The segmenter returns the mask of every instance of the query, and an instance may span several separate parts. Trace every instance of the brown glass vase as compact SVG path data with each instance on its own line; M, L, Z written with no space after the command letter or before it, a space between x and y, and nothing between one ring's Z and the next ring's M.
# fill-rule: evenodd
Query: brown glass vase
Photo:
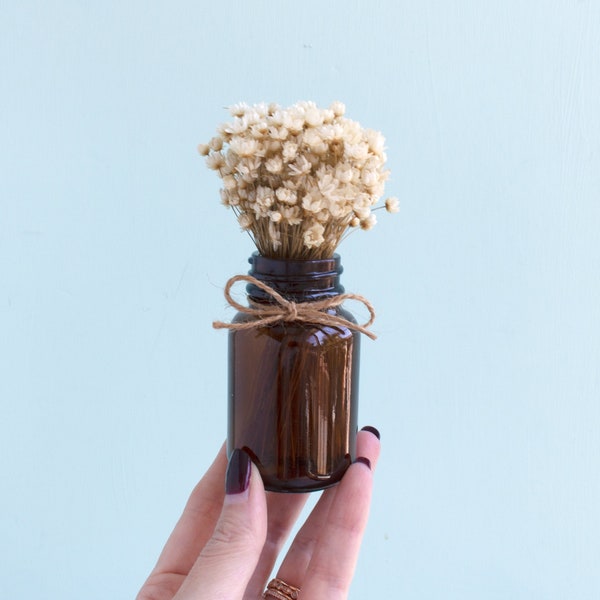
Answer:
M340 324L332 325L281 321L244 330L229 330L229 347L228 454L238 447L249 453L258 467L267 490L282 492L307 492L326 488L339 482L355 455L357 422L360 333ZM250 275L268 285L288 300L300 303L321 300L343 293L339 280L342 269L339 256L321 260L282 260L266 258L256 253L249 260L251 266ZM256 306L273 304L273 297L255 285L248 283L247 290L250 303ZM325 311L355 323L353 316L340 306ZM239 312L233 319L233 323L242 323L258 317Z

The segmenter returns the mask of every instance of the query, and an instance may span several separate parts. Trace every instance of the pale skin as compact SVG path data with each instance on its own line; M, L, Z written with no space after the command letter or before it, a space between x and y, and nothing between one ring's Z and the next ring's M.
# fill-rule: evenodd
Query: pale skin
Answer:
M271 575L274 564L307 499L308 494L286 494L265 492L257 467L252 464L248 489L240 493L225 494L224 484L228 458L223 445L209 469L193 491L153 570L137 596L137 600L259 600ZM371 496L374 469L379 456L380 446L378 438L370 431L360 430L357 440L357 456L369 459L371 468L364 462L352 463L338 486L325 490L293 541L281 564L277 577L300 589L299 600L346 600L354 572L362 538L366 526Z

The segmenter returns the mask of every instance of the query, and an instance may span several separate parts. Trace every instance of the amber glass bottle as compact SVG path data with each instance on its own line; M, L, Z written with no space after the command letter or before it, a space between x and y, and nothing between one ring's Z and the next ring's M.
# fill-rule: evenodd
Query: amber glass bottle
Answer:
M323 489L338 482L355 457L357 422L360 333L344 326L281 321L276 323L243 330L231 330L229 334L229 385L228 454L236 448L245 449L257 464L267 490L283 492L305 492ZM256 253L249 260L251 267L249 274L271 287L287 299L299 303L321 300L344 292L338 280L342 270L339 256L320 260L282 260L266 258ZM247 288L250 303L260 305L274 302L269 294L251 283ZM354 323L354 317L340 306L326 310ZM238 323L257 318L238 312L233 321Z

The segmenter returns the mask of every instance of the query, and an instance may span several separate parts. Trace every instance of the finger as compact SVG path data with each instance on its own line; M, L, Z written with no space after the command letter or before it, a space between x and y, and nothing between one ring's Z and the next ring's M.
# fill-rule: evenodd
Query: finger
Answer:
M301 587L315 548L325 528L328 519L330 508L339 489L341 484L325 490L309 517L296 536L278 572L277 577L297 587ZM368 427L358 432L357 441L357 455L369 458L373 469L376 465L380 454L379 432L374 428Z
M287 539L291 530L308 498L308 494L293 494L267 493L267 511L268 515L267 538L254 573L248 585L243 600L254 600L260 597L283 545Z
M326 598L330 600L346 600L367 521L371 495L373 474L368 458L360 457L349 468L342 479L331 505L326 523L315 547L301 587L300 599Z
M304 579L304 576L310 562L312 555L327 519L332 501L337 491L337 486L324 490L315 506L311 512L307 520L297 533L277 573L277 578L281 579L294 587L300 587Z
M359 431L357 437L357 447L356 456L368 458L371 464L371 467L374 472L379 459L381 446L380 441L380 432L374 427L370 426L366 426Z
M266 497L258 469L252 463L248 454L240 450L234 450L227 469L226 482L226 493L221 513L212 536L205 545L175 598L179 600L214 600L218 598L235 600L241 599L255 568L266 538L267 520Z
M220 513L225 493L223 485L227 463L224 443L209 469L194 489L179 520L169 538L152 573L154 575L161 573L172 573L187 575L202 549L211 536Z

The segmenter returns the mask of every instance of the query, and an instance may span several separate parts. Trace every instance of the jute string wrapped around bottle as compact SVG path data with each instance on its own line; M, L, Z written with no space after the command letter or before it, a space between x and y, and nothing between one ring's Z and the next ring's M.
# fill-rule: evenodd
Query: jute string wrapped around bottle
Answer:
M213 322L213 327L217 329L246 330L265 326L279 321L292 322L304 322L318 325L333 326L343 326L362 333L372 339L376 339L376 335L368 329L375 320L375 312L373 306L367 299L360 295L349 293L340 294L323 300L299 303L286 299L274 289L256 278L248 275L236 275L229 279L224 290L225 298L230 305L242 313L254 316L254 320L245 322L229 323L218 321ZM239 281L253 284L271 296L276 303L267 305L251 302L249 306L245 306L237 302L231 295L231 289ZM361 325L339 316L325 312L329 309L341 306L345 300L353 300L361 303L369 310L370 318L366 323Z

